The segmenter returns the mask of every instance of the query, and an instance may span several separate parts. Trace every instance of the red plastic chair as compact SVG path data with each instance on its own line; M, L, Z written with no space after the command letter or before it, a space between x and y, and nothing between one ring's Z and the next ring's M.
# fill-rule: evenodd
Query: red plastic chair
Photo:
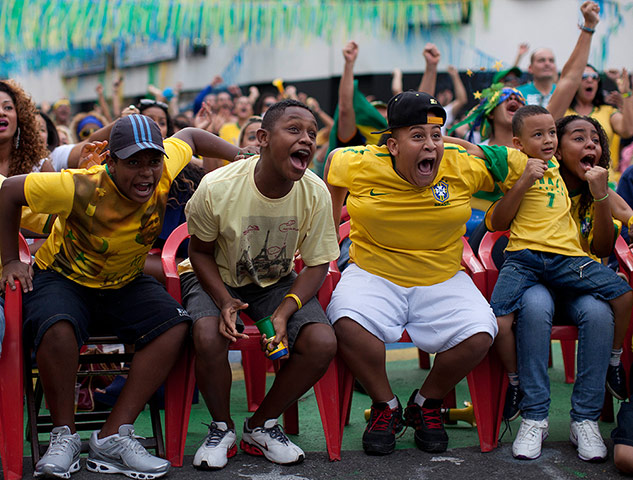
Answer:
M189 418L195 383L194 358L193 349L188 346L179 363L184 372L174 389L172 407L175 411L172 417L173 423L166 419L165 424L166 431L165 440L167 457L174 466L182 466ZM257 328L253 324L245 326L245 333L249 335L249 339L241 339L231 344L230 348L241 351L250 412L256 410L265 396L266 357L261 350ZM331 460L340 460L340 444L338 447L339 455L332 454L337 450L336 439L331 435L334 428L329 425L334 423L325 405L333 396L331 391L337 388L334 370L330 367L324 376L313 386L323 424L327 447ZM168 291L177 301L181 301L180 279L178 275L175 255L179 245L189 236L186 223L176 228L168 238L163 248L162 261ZM324 309L329 302L332 291L341 274L333 265L316 297ZM298 410L296 403L283 413L286 432L294 434L298 433ZM171 395L168 383L165 396ZM334 444L329 441L332 437Z
M5 296L5 313L6 327L2 354L0 358L0 413L0 456L2 460L4 479L13 480L22 478L23 468L24 418L24 411L23 402L24 392L22 328L22 292L21 287L17 281L16 290L10 290L7 285ZM19 235L20 260L25 263L31 263L31 257L26 239Z

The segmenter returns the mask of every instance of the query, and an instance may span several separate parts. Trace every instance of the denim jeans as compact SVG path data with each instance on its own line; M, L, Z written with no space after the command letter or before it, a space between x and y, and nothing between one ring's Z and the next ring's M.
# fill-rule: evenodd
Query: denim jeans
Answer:
M604 400L606 374L612 346L614 324L613 313L608 303L587 295L567 298L559 295L556 304L561 318L578 327L577 373L571 400L572 408L570 414L573 421L598 420ZM521 388L524 394L520 406L523 418L534 420L544 420L548 415L550 400L550 388L548 370L551 328L554 311L554 294L540 283L528 289L522 297L520 308L517 312L516 334L518 370Z

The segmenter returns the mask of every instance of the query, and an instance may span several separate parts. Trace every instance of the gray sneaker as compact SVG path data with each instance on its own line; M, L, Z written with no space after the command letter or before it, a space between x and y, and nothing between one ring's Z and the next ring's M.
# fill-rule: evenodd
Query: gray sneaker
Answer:
M97 436L98 432L94 431L89 440L89 456L86 463L88 471L100 473L121 473L131 478L153 479L161 477L167 473L171 465L169 461L150 455L137 439L142 437L134 436L134 426L129 424L119 426L118 433L98 440Z
M51 432L49 446L44 456L37 462L34 473L34 477L52 477L69 479L71 474L79 471L80 467L79 456L81 448L81 442L79 434L76 433L72 434L68 426L54 427Z

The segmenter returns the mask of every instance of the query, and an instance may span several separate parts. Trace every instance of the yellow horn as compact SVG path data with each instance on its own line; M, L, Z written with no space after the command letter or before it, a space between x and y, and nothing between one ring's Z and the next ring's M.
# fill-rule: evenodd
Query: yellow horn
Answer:
M442 409L445 421L450 421L455 422L459 420L470 424L471 426L476 427L476 422L474 414L474 409L472 403L468 402L465 402L465 408L458 409L456 408L452 408ZM366 409L364 412L365 421L369 421L371 409Z
M283 81L281 78L277 78L273 80L272 83L278 90L281 95L285 94L284 93L284 88Z
M474 409L472 403L468 402L465 402L465 408L458 409L456 408L441 409L444 415L444 419L450 421L454 422L459 420L470 424L471 426L476 427L476 422L474 414Z

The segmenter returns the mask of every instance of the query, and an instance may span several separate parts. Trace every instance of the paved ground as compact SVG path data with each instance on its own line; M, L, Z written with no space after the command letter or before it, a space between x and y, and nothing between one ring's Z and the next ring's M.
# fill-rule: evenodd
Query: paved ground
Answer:
M618 473L611 460L598 464L592 464L581 461L575 457L573 448L569 442L547 442L542 457L534 461L521 461L512 459L509 442L490 454L482 454L477 447L458 448L450 450L441 455L430 455L414 449L398 450L388 457L370 457L361 452L345 451L341 462L329 462L324 452L309 452L303 464L287 467L274 465L261 458L253 457L240 453L230 461L225 469L215 472L200 472L191 467L191 456L185 457L185 467L172 469L166 478L173 479L205 479L209 480L242 479L265 480L280 479L284 480L351 479L396 479L400 480L451 479L478 480L487 479L511 479L515 477L522 479L622 479L626 478ZM84 480L125 478L121 476L106 477L88 472L84 468L72 476L72 480ZM30 458L25 458L25 478L30 478L32 473ZM611 456L611 445L608 441Z

